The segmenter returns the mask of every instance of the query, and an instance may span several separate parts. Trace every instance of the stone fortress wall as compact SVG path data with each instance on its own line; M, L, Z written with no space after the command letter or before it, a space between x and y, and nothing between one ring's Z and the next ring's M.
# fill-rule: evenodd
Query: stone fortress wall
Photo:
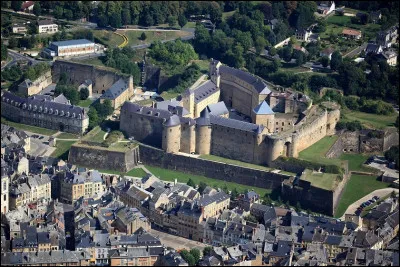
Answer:
M52 70L52 77L53 83L57 83L60 78L60 74L64 72L68 73L68 77L72 83L77 87L84 81L88 79L92 81L92 93L102 94L121 78L125 78L128 77L117 73L117 71L110 69L103 69L99 67L80 63L61 60L57 60L53 63Z
M156 109L142 112L140 106L130 103L125 103L121 110L120 129L137 140L161 148L171 153L184 152L188 153L211 154L228 158L256 164L269 165L280 156L297 157L299 152L318 141L325 136L334 134L334 128L340 116L339 108L329 109L312 106L305 96L291 92L277 93L272 93L268 86L256 77L242 71L223 66L217 61L212 60L210 64L210 73L211 81L221 86L221 98L229 108L233 108L249 116L253 115L255 108L265 101L275 101L273 106L285 113L271 113L266 120L260 119L260 122L267 121L267 125L261 125L239 121L231 119L212 120L207 125L194 125L190 131L183 131L189 126L185 123L178 127L179 122L166 130L164 125L172 114L167 114L161 119ZM210 121L210 114L196 118L196 121ZM279 123L279 129L271 129L277 127L275 123ZM256 115L256 120L263 115ZM190 101L190 99L183 99L183 101Z

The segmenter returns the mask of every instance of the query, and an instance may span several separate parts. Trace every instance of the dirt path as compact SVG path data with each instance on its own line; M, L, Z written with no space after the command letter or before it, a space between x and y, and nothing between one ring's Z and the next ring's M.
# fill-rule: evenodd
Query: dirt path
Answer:
M358 200L349 206L340 219L343 220L345 219L345 214L354 214L354 213L359 206L364 202L371 199L373 196L377 196L381 198L389 194L393 191L395 191L398 195L399 193L399 189L393 188L386 188L382 189L379 189L374 191Z

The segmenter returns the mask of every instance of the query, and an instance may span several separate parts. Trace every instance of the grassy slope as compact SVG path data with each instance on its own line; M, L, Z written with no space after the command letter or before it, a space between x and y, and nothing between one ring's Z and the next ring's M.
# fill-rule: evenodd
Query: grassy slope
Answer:
M264 196L267 193L271 193L271 190L243 185L235 183L222 181L222 180L213 179L202 176L188 174L176 171L169 170L151 166L146 166L147 169L156 176L163 180L172 181L176 178L178 182L186 183L190 177L194 182L197 186L200 182L204 182L208 185L212 187L216 187L223 188L225 184L229 190L233 190L235 187L239 192L243 192L245 190L249 190L254 189L260 196Z
M323 138L311 146L304 150L299 153L299 158L305 160L307 160L313 162L317 162L323 164L331 164L340 165L342 161L339 159L331 159L325 158L325 155L333 144L335 143L338 138L339 137L335 135L333 136L327 136Z
M67 160L70 147L77 141L65 141L59 140L57 141L56 142L56 149L51 155L51 157L60 158L64 160Z
M130 30L131 31L124 31L122 30L117 32L122 33L128 37L128 44L131 45L135 45L146 44L151 43L157 40L168 40L172 39L189 35L189 33L185 31L134 31ZM145 32L147 38L143 41L139 39L141 35L144 32Z
M77 135L70 133L68 133L64 132L56 136L57 139L78 139L78 135Z
M328 190L332 190L335 186L335 182L337 179L338 174L320 173L322 174L316 173L312 173L312 171L310 170L306 170L304 174L301 177L302 180L310 181L313 186Z
M349 166L349 170L351 171L370 172L376 172L377 170L373 168L366 166L363 165L364 162L368 159L370 155L364 154L342 154L340 157L340 159L344 160L348 160Z
M378 181L376 176L356 175L352 175L350 179L346 185L343 192L336 211L335 217L341 217L348 207L350 205L359 199L372 192L376 190L389 187L390 183L385 183Z
M125 41L124 40L120 35L114 34L110 31L102 30L93 30L93 35L98 38L108 46L111 47L116 47Z
M346 122L347 121L359 120L362 124L368 128L378 129L382 129L389 126L394 126L395 121L396 121L397 116L396 112L391 115L380 115L355 111L347 111L343 110L342 115L343 113L343 118L342 120Z
M87 100L80 100L78 104L77 105L81 107L89 107L94 101L90 99L85 99Z

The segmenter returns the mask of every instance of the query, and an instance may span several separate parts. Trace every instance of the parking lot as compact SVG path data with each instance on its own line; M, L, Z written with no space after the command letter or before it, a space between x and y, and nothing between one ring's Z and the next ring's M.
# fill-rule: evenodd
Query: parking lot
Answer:
M29 154L33 156L49 156L53 153L52 152L57 148L49 146L49 136L42 135L36 134L30 132L26 132L31 138L30 139L31 146L30 149ZM31 136L36 136L34 137Z
M158 236L162 243L163 244L167 247L171 247L177 250L185 248L185 249L189 250L193 248L198 248L201 252L208 245L181 237L163 232L154 229L150 229L149 233L157 237Z

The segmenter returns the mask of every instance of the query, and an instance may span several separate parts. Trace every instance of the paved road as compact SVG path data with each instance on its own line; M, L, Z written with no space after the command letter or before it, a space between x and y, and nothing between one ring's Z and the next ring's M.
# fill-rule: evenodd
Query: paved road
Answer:
M182 249L184 248L188 250L195 248L199 249L202 252L204 248L209 245L198 242L181 237L163 232L153 229L149 229L149 233L159 238L161 241L165 246L174 248L176 250Z
M345 216L345 214L354 214L354 213L359 206L364 202L370 200L373 196L377 196L381 198L389 194L393 191L395 191L398 195L399 193L399 189L391 188L385 188L383 189L379 189L374 191L360 199L355 202L349 206L343 215L343 216L339 219L344 220Z
M360 53L366 48L367 44L367 42L364 43L360 46L351 51L342 57L352 57Z
M11 58L12 56L12 60L5 65L1 67L2 71L5 67L10 67L18 63L18 61L29 61L33 65L37 64L41 62L45 62L51 65L54 62L50 61L45 61L37 60L25 55L19 53L13 50L9 49L8 48L8 53Z

